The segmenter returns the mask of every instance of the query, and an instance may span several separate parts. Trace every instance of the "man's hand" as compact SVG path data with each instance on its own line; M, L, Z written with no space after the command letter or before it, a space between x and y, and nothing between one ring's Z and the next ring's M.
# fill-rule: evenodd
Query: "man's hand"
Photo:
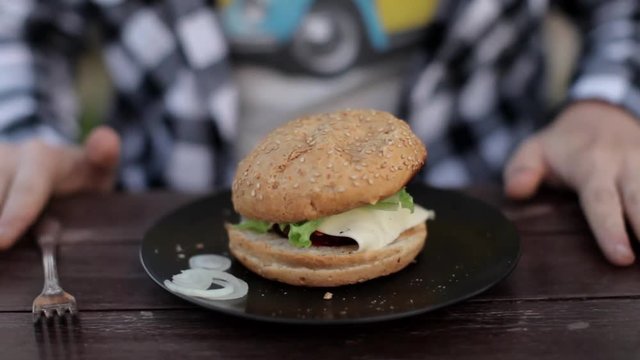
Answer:
M640 236L640 122L622 109L607 104L594 101L583 101L570 106L548 127L525 141L511 158L504 172L505 192L512 198L528 198L534 194L542 181L571 187L578 193L583 210L600 247L607 259L615 265L631 265L635 258L630 246L629 237L625 230L625 213L636 235Z
M112 129L101 127L92 132L83 147L73 146L56 146L48 145L38 140L17 144L0 144L0 250L10 248L17 240L37 218L51 196L90 190L109 190L112 186L120 150L120 141L118 136Z

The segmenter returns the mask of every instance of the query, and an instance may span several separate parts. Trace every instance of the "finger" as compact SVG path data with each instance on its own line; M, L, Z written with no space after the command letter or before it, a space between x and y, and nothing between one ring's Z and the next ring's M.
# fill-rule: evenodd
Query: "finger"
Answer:
M52 180L51 170L52 158L46 156L49 149L41 143L35 142L26 146L20 157L18 168L9 188L6 199L0 215L0 249L5 249L11 246L26 230L35 220L45 205L51 192Z
M540 141L538 137L533 137L526 140L516 151L509 161L504 172L504 179L505 193L510 197L518 199L528 198L534 194L537 190L548 171L548 168L545 161L543 149Z
M106 190L111 188L115 176L115 172L119 161L120 151L120 138L112 129L105 126L101 126L94 130L88 137L84 147L85 151L86 166L82 171L85 175L85 182L84 187L87 189Z
M628 220L636 235L636 237L640 239L640 174L636 171L633 170L633 165L629 165L623 172L618 185L619 191L622 195L622 200L625 213Z
M0 214L9 187L14 175L17 162L17 152L14 147L3 144L0 147L0 159L2 160L0 163Z
M613 264L623 266L633 264L635 257L631 249L629 239L625 229L623 213L620 195L617 190L613 178L601 176L602 177L595 177L584 183L579 188L579 194L582 207L591 229L595 236L598 244L607 259ZM602 172L605 173L612 174L612 172Z
M63 158L66 166L57 166L56 185L54 189L55 194L65 194L85 190L105 190L111 188L119 159L120 153L120 140L117 134L111 129L107 127L101 126L91 132L82 149L66 150Z
M0 170L0 210L2 209L8 190L12 180L13 171L9 169L4 169ZM1 215L1 210L0 213Z
M111 172L117 166L120 154L120 139L116 132L110 128L105 126L102 126L95 129L89 136L85 144L86 157L90 164L97 169L103 169Z

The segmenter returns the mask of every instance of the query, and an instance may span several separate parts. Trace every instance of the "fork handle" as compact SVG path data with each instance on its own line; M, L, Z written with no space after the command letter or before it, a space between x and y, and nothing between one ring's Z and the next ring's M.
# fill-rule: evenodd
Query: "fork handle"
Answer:
M63 292L59 284L57 269L55 258L56 252L57 242L60 232L60 224L56 220L48 219L43 219L37 230L37 241L42 252L42 257L45 279L43 291L44 294L58 294Z
M62 290L60 286L57 272L57 268L55 258L55 244L42 244L41 248L43 256L42 257L45 279L43 290L43 294L50 295L62 293Z

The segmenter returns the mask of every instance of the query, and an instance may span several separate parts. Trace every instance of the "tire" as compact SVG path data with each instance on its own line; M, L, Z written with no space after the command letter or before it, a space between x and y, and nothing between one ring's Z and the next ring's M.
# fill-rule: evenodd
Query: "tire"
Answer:
M347 70L359 59L363 46L363 39L361 23L350 1L341 0L333 2L325 0L319 0L303 18L292 40L291 49L291 56L302 69L317 75L329 76L338 74Z

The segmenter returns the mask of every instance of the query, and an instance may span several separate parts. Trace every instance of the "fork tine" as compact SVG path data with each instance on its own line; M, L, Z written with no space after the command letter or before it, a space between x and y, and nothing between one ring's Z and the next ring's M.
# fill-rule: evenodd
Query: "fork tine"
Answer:
M44 314L47 319L48 320L49 320L53 317L54 313L52 309L44 309L42 310Z
M55 310L58 317L63 317L66 311L66 308L63 306L58 306L60 307L56 307Z
M32 313L33 323L36 324L40 322L42 315L40 311L33 311Z

